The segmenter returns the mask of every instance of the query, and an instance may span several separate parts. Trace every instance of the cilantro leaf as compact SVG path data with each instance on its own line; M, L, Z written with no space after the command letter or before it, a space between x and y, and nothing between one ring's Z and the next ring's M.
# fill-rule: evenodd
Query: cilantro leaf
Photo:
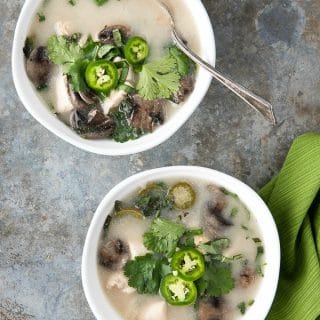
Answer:
M199 248L208 254L214 254L212 255L221 254L222 252L222 251L230 246L230 240L227 238L220 238L222 239L218 239L205 243L206 244L201 244L200 243Z
M197 235L202 235L203 233L203 229L190 229L186 231L180 239L178 245L180 247L195 247L194 238Z
M86 90L87 88L87 83L86 85L84 74L87 66L89 62L88 60L79 60L74 63L75 64L70 65L68 72L69 76L71 77L71 81L70 82L72 87L74 91L78 92L82 90Z
M111 112L110 115L115 123L116 127L111 137L116 141L122 143L139 138L144 132L140 129L134 128L130 126L128 120L133 111L134 106L130 99L125 99L116 110Z
M84 77L85 70L89 62L89 59L93 59L94 56L98 50L99 45L93 42L91 38L88 39L84 47L80 47L78 43L70 38L62 36L58 36L54 35L49 38L48 43L48 55L51 62L58 65L62 66L63 73L68 75L72 86L74 91L78 92L82 90L87 90L87 85L85 81L85 75Z
M172 256L176 249L179 240L186 230L185 226L181 224L175 223L171 221L159 218L153 219L153 221L149 229L149 231L144 234L144 244L146 248L154 252L163 254L168 257Z
M157 259L151 254L148 254L144 256L139 256L132 260L128 261L124 267L124 273L128 278L128 285L136 289L138 293L143 294L157 294L159 290L160 283L163 270L161 260Z
M64 65L64 72L67 73L70 66L75 62L83 57L83 51L81 47L76 43L72 41L68 41L64 36L58 36L54 35L49 38L48 43L48 55L51 62L58 65Z
M246 306L245 302L242 302L237 305L237 306L240 311L240 312L243 316L246 312Z
M219 297L228 293L233 289L235 285L235 281L232 275L231 269L231 265L229 263L219 262L215 260L211 260L210 262L206 264L206 269L203 277L196 281L196 284L198 288L198 292L200 296Z
M147 100L153 100L159 98L169 98L173 95L179 90L180 84L180 76L177 69L177 60L173 57L170 54L160 59L143 65L140 73L139 78L137 85L137 89L139 94Z
M99 6L101 6L105 4L108 0L95 0L95 3Z
M192 65L192 61L179 49L176 47L174 46L169 48L169 52L171 56L175 58L177 63L177 69L180 75L183 76L187 75L190 71L191 65Z

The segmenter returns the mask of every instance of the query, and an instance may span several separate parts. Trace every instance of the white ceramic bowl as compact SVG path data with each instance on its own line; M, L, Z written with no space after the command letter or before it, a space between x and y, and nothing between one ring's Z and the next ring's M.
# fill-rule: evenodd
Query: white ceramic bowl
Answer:
M27 36L29 27L39 5L44 0L26 0L21 13L16 27L13 45L12 62L13 77L16 89L23 104L33 117L49 130L64 140L80 148L93 153L108 155L122 155L138 153L147 150L160 144L172 136L186 121L200 104L208 89L211 81L211 76L204 69L199 69L195 88L188 100L178 111L153 133L144 136L136 140L121 144L108 139L102 140L87 140L83 139L51 113L38 96L26 73L23 51L24 43ZM215 44L212 26L206 11L201 1L197 0L188 0L184 3L190 10L195 18L196 26L200 39L200 55L206 60L214 65L215 63Z
M82 282L86 297L91 308L95 316L98 320L120 320L121 318L108 301L103 291L103 289L98 277L97 260L98 244L103 226L107 215L113 211L115 201L136 190L139 186L143 187L147 182L163 180L167 178L178 177L186 179L202 179L211 181L227 189L232 192L237 193L242 202L246 205L258 221L263 241L265 252L265 259L267 263L264 270L264 276L255 298L255 302L247 311L241 320L264 320L270 308L274 298L277 286L280 264L280 247L277 229L272 216L266 205L257 194L249 187L240 181L230 176L214 170L200 167L186 166L179 166L177 167L167 167L146 171L127 178L116 186L108 193L100 204L92 220L85 242L82 259Z

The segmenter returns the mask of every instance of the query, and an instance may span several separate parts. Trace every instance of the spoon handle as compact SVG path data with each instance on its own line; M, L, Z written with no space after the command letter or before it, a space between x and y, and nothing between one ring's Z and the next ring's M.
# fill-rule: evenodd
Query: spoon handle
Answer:
M276 124L276 119L274 114L272 105L264 99L258 96L249 90L225 76L218 71L211 65L202 59L195 53L184 44L177 32L173 27L172 30L173 39L177 46L193 61L201 66L205 69L217 80L233 92L250 106L258 112L263 115L265 119L266 119L274 125Z

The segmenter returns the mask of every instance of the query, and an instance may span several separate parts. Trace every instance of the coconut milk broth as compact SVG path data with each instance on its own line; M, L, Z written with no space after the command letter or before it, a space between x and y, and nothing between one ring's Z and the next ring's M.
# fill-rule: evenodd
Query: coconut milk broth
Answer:
M139 35L145 38L149 43L151 50L149 59L155 59L163 55L165 47L172 42L170 34L170 30L168 17L164 11L157 4L155 0L109 0L104 6L97 6L94 0L77 0L75 6L70 5L67 0L45 0L39 8L37 12L45 15L45 21L40 22L37 14L34 18L30 28L29 35L34 37L36 45L46 45L49 37L57 32L57 24L63 25L65 30L70 34L76 33L89 34L96 40L99 32L107 25L122 24L130 27L133 35ZM164 0L175 13L177 26L183 37L187 40L188 44L195 52L199 52L199 34L194 24L192 15L184 4L184 0ZM65 84L61 76L62 72L60 68L56 66L49 83L49 89L41 92L41 96L51 108L60 113L68 110L61 108L62 101L69 101L64 97L59 94L66 95L65 90L61 90ZM176 104L170 103L167 112L167 117L171 116L177 108ZM59 110L53 108L59 104Z
M221 237L225 237L231 239L231 246L222 253L229 258L241 253L247 260L247 266L255 269L255 262L257 251L257 245L251 238L258 238L262 239L256 219L253 213L250 213L243 203L238 199L232 195L226 195L227 205L223 211L224 217L229 217L233 208L238 208L237 216L233 217L234 226L226 228ZM128 294L117 288L107 288L107 284L114 273L99 265L98 264L98 271L101 283L107 298L118 312L126 320L140 320L139 312L149 303L161 302L165 301L160 296L142 295L135 292ZM203 223L207 208L208 202L213 200L213 194L208 189L208 185L212 185L212 182L197 179L187 180L183 179L193 187L196 192L197 196L194 206L186 211L175 210L163 212L161 216L175 221L180 221L180 215L182 218L181 222L190 228L201 228L206 229ZM132 217L114 219L111 223L105 240L118 238L127 242L132 241L135 243L140 243L139 249L135 252L138 255L145 255L147 252L143 245L143 235L151 224L152 218L147 218L143 220L136 219ZM225 298L232 313L230 319L241 319L241 315L237 306L239 303L254 300L261 281L259 276L252 285L245 289L238 287L237 283L242 265L242 260L237 260L232 263L232 270L235 281L235 287ZM197 316L196 309L192 306L176 307L167 304L168 309L168 320L196 320ZM140 189L121 199L128 207L133 206L133 198L136 196ZM173 185L182 180L178 178L161 180L169 185ZM188 215L184 216L185 211ZM248 229L244 230L243 226ZM205 231L204 235L208 236Z

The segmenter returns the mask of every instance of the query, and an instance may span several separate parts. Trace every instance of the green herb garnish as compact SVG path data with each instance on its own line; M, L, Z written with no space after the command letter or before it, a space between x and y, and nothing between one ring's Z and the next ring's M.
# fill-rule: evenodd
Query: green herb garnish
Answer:
M155 252L160 253L168 257L172 256L176 249L179 240L186 231L186 227L181 224L175 223L169 220L159 218L153 219L153 221L148 232L145 233L143 238L144 242L144 246L148 249Z
M182 76L186 76L189 72L190 74L190 70L192 63L192 62L181 50L174 46L169 48L169 53L172 57L176 59L177 67L177 69L178 73Z
M228 293L233 289L235 285L235 281L232 275L231 266L229 263L221 262L213 259L206 263L206 269L203 277L196 281L196 284L198 288L198 293L202 296L215 297L219 297Z
M99 6L101 6L108 2L108 0L95 0L95 3Z
M76 34L70 37L58 36L54 35L49 38L48 43L48 54L50 61L57 65L61 65L63 69L63 73L69 75L71 80L70 81L73 88L76 92L87 90L87 86L85 80L84 73L86 68L89 63L94 57L99 47L99 45L93 42L92 39L88 39L84 47L80 47L77 41L79 36L80 35Z
M39 22L44 22L46 20L46 16L42 13L39 12L37 13L38 19Z
M133 111L133 106L128 98L127 100L123 101L120 105L116 111L109 113L115 123L116 127L111 137L116 141L122 143L139 138L144 132L140 129L134 128L129 125L129 120L130 116Z
M135 201L135 206L142 210L145 216L153 216L160 215L162 210L167 209L172 209L173 205L173 200L169 193L169 187L164 183L158 182L160 183L153 183L146 186L146 188L141 191Z
M231 211L230 215L232 218L236 217L239 211L239 209L237 208L233 208Z
M243 302L239 303L237 306L241 314L244 315L246 313L247 309L247 307L249 307L253 305L255 301L253 300L249 300L247 303Z
M129 278L128 282L129 286L136 288L138 293L143 294L157 294L159 290L162 272L163 268L162 269L163 262L151 254L148 254L144 256L137 256L134 260L128 261L124 267L124 274Z
M237 305L237 306L240 311L241 314L244 315L246 311L246 306L245 302L242 302Z
M228 248L230 245L230 240L226 238L223 238L219 239L213 240L204 244L200 244L199 247L200 249L209 254L213 254L213 255L217 254L221 254L223 250Z
M139 94L147 100L152 100L162 98L170 99L179 89L180 85L180 77L179 73L177 69L177 60L170 55L168 55L162 58L143 65L141 71L139 75L139 80L137 84L137 89Z
M263 277L264 276L262 268L262 257L264 253L264 248L261 244L257 246L256 263L256 272L259 276Z

